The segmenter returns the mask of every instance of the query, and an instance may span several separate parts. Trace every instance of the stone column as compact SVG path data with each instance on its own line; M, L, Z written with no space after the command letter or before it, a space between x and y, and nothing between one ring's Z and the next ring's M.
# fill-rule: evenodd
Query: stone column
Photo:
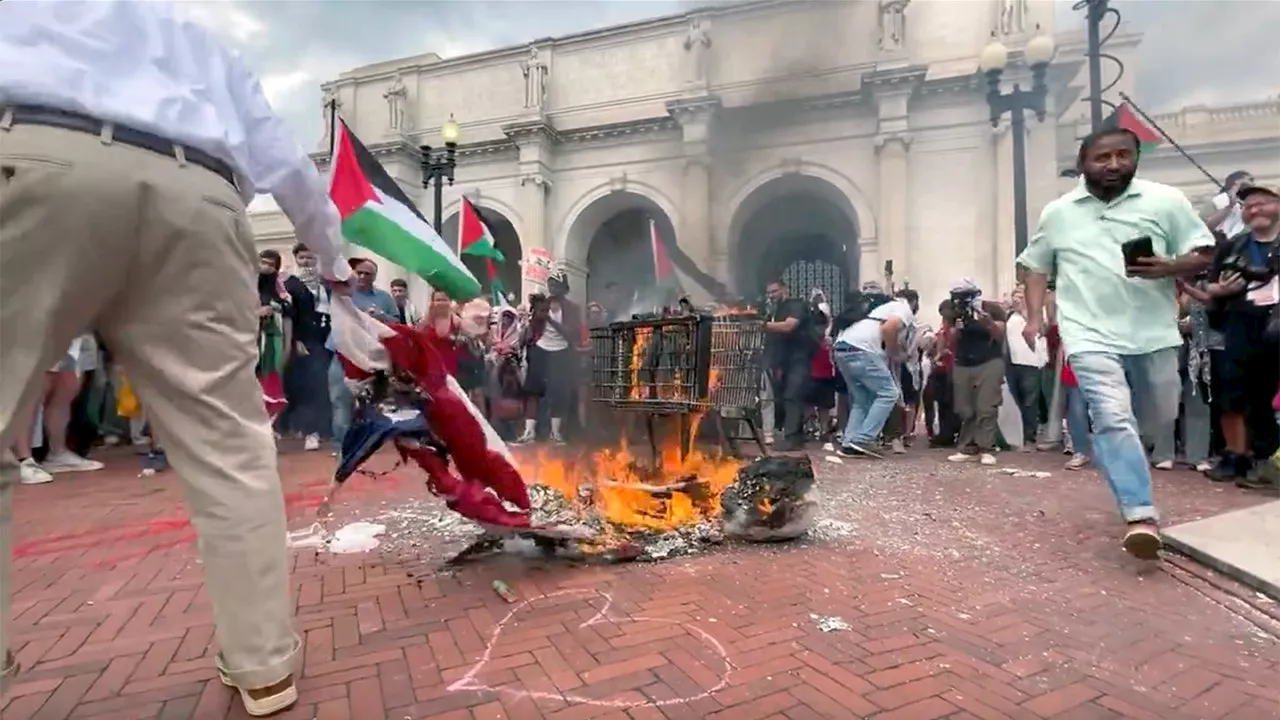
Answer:
M876 71L863 76L863 87L869 90L876 103L878 130L874 143L878 158L878 248L874 270L866 272L867 262L860 263L865 273L859 278L862 283L875 278L883 280L884 261L893 260L893 281L900 287L903 281L911 279L910 231L908 221L910 206L909 163L910 131L910 98L925 79L926 67L906 65L899 59L878 63ZM882 8L901 14L905 12L906 2L882 3Z
M908 150L911 140L905 132L877 136L875 140L878 156L879 196L879 231L880 249L879 264L881 268L886 260L893 260L893 278L896 285L901 286L903 281L910 279L910 259L907 235L908 223L908 199L910 195L908 183Z
M684 170L682 226L679 231L679 243L694 256L705 271L723 280L722 266L727 264L727 253L711 229L709 161L706 157L687 157Z
M684 163L681 187L681 226L676 228L678 245L706 272L723 281L727 281L728 252L712 225L710 170L711 161L708 143L710 128L720 104L718 97L706 95L668 102L667 110L681 125L683 139Z
M535 171L520 176L519 206L524 222L520 239L522 250L529 248L539 248L552 251L553 247L546 229L546 209L550 182L543 173ZM522 287L520 297L524 297L533 290Z
M517 144L520 189L518 202L521 214L524 220L520 238L522 256L527 257L529 248L537 248L553 251L555 242L548 234L546 216L547 197L553 185L551 165L555 144L558 140L558 134L545 118L523 121L502 127L502 131ZM528 288L521 288L521 296L527 295Z

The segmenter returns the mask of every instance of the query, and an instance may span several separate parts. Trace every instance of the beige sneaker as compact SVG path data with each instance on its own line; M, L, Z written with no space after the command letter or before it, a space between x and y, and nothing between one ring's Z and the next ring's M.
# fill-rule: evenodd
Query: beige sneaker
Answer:
M1088 455L1079 453L1074 455L1065 463L1065 468L1069 470L1080 470L1086 467L1090 464L1090 459Z
M1158 560L1162 543L1156 524L1149 522L1136 522L1129 525L1123 541L1123 547L1128 553L1136 558L1144 560Z
M225 686L237 689L240 695L247 714L253 717L265 717L285 710L293 706L298 701L298 692L291 675L270 687L251 690L247 690L237 687L219 666L218 671L220 680Z

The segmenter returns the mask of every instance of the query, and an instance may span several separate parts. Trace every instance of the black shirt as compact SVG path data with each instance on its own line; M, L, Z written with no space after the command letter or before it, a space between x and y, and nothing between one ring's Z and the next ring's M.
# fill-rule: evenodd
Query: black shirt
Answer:
M955 347L954 364L958 367L976 367L1004 356L1004 345L1002 340L995 338L981 323L964 324L957 319L955 333ZM1007 318L1005 311L999 304L988 301L982 301L983 311L995 321L1004 322Z
M1280 249L1280 239L1267 243L1257 241L1252 232L1244 232L1217 246L1208 275L1209 282L1217 282L1223 273L1223 265L1230 258L1238 258L1251 267L1260 268L1270 265L1274 267L1277 261L1276 256ZM1214 311L1257 312L1257 306L1248 299L1247 290L1234 296L1220 299L1215 304ZM1258 283L1248 283L1247 288L1252 289L1258 287Z
M304 282L295 276L291 276L284 281L285 288L291 299L293 330L293 340L302 342L309 347L323 346L329 336L329 316L318 312L316 308L316 298Z
M796 317L800 321L790 333L765 333L765 356L770 367L783 368L798 364L808 364L812 358L815 345L807 302L794 298L788 298L778 303L768 320L772 322L780 322Z

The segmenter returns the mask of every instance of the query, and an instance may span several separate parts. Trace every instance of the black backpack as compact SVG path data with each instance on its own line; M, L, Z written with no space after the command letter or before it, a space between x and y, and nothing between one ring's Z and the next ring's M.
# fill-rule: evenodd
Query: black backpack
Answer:
M852 292L847 296L844 309L837 317L832 325L831 336L836 337L847 328L868 317L872 311L893 300L893 296L883 293L872 293Z

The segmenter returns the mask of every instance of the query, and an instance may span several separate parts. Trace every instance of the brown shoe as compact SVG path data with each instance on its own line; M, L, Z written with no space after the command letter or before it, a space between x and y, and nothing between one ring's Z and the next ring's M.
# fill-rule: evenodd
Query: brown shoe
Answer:
M1128 553L1136 558L1144 560L1158 560L1161 547L1161 541L1157 527L1154 523L1144 521L1130 523L1123 541L1123 547Z

